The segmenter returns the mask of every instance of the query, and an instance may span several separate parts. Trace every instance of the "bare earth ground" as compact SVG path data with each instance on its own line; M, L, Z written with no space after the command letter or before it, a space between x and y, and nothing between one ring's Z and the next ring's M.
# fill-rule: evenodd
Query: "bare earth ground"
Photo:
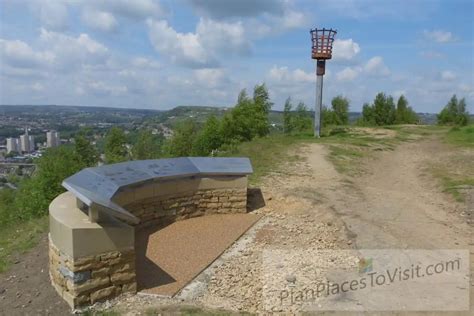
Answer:
M472 190L467 192L466 203L458 203L447 193L442 193L438 182L427 169L430 165L448 163L457 153L435 139L430 137L400 144L392 151L377 152L376 157L366 158L360 167L362 171L356 176L343 175L337 172L331 163L327 160L328 150L324 145L312 144L300 148L300 155L307 157L304 161L285 167L283 171L269 175L263 182L261 189L265 198L266 206L253 212L266 215L237 242L189 285L175 299L165 299L147 295L125 297L96 307L100 309L111 307L116 311L131 315L143 314L147 311L168 313L180 310L180 306L187 305L201 307L206 310L219 309L237 312L263 313L263 287L262 252L269 247L275 246L296 249L314 248L321 249L405 248L422 249L469 249L471 254L471 272L474 265L474 255ZM0 275L0 313L11 315L10 311L22 311L29 314L37 314L38 309L49 309L52 314L63 314L67 309L49 285L47 273L39 274L40 269L46 269L46 258L42 264L34 264L27 270L16 264L6 275ZM43 298L21 306L22 301L15 298L15 292L24 293L24 288L39 289ZM23 279L32 276L25 283L5 282L12 274ZM31 261L30 256L48 257L36 249L23 257ZM463 153L469 162L474 160L474 153L470 150ZM471 279L471 311L473 302L474 284ZM471 167L467 168L458 172L474 172ZM43 242L37 249L46 248ZM294 257L295 265L299 259Z
M0 274L0 315L10 316L11 315L66 315L70 313L70 309L66 302L62 300L51 285L48 272L48 237L44 235L38 245L27 253L17 257L12 261L15 263L6 273Z

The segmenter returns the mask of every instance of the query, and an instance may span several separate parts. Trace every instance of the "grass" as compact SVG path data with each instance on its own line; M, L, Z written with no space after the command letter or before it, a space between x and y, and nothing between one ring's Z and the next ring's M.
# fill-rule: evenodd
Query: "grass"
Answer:
M437 164L430 167L430 171L433 176L438 179L441 186L444 192L451 194L456 201L461 202L465 202L465 195L463 192L464 189L474 187L474 177L467 172L467 170L465 174L455 174L450 166L445 166ZM469 168L469 162L461 162L457 161L456 164L457 168Z
M47 231L48 227L48 216L30 220L25 222L8 224L8 226L1 227L0 232L0 273L6 271L11 263L12 257L14 255L23 253L37 244L39 239L39 235Z
M448 143L456 146L474 148L474 124L463 127L454 127L449 130L446 134L444 139Z
M446 143L452 146L451 152L452 154L447 162L441 163L431 166L431 174L435 176L439 181L444 192L451 194L456 201L461 202L465 202L465 190L474 188L474 174L472 169L473 153L470 149L474 148L474 126L473 124L464 127L438 128L443 131L441 138Z
M298 144L304 141L302 138L294 136L288 136L277 134L266 137L258 138L249 142L245 142L238 145L231 151L224 153L224 156L239 157L249 157L251 161L254 172L253 174L249 176L249 181L253 186L261 182L262 177L272 172L279 170L283 166L282 162L293 162L302 158L295 152L291 150L292 148L296 149Z
M360 159L370 156L373 152L384 150L393 150L398 143L405 140L407 132L400 130L394 133L395 137L386 137L386 131L382 128L368 128L362 129L345 126L343 127L330 127L325 130L326 134L321 139L315 139L311 134L299 135L290 135L274 134L267 137L259 138L239 144L234 148L222 154L225 156L241 156L250 158L254 171L249 177L250 184L254 185L258 185L263 177L269 173L282 170L287 162L291 163L302 159L297 152L299 145L306 143L319 143L328 145L330 153L329 158L339 172L350 175L355 175L360 173Z

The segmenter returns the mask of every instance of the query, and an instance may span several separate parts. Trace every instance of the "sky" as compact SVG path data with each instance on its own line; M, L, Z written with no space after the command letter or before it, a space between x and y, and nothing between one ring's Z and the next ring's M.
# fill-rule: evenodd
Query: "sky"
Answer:
M234 106L240 90L245 89L251 93L254 86L263 82L267 85L275 110L281 110L287 96L295 103L302 101L313 108L315 100L315 61L311 59L310 28L337 28L332 60L328 61L324 81L323 103L328 105L334 96L342 95L350 99L350 110L359 112L365 102L371 103L378 91L397 97L404 94L415 111L437 113L453 94L466 98L469 112L474 112L474 0L306 0L83 0L0 0L0 104L45 104L145 108L163 110L183 105Z

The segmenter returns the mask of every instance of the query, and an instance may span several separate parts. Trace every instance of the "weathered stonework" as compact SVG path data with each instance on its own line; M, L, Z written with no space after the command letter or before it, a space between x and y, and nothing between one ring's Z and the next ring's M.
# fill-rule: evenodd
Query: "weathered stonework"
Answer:
M175 195L168 195L153 197L133 202L124 206L127 210L140 219L141 225L145 225L150 222L156 223L157 221L170 222L200 216L214 214L222 214L245 213L247 202L247 188L243 189L219 189L192 191L182 193Z
M99 254L82 258L73 259L62 252L56 247L50 239L49 246L50 277L52 284L60 295L72 308L92 304L115 297L123 293L136 293L135 256L134 248L124 251L116 251Z

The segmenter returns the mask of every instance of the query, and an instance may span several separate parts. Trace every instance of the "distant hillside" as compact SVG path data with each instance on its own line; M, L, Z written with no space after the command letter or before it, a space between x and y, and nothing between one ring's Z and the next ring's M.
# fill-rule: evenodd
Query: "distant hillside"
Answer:
M161 113L156 113L151 117L146 120L148 124L160 123L172 127L178 123L190 119L196 120L198 122L203 123L209 116L213 115L217 117L223 116L225 112L229 110L229 108L214 107L206 106L179 106L170 110L159 112Z
M130 130L146 126L155 128L158 123L172 128L178 123L188 119L193 119L200 123L204 122L211 114L221 118L231 107L191 106L179 106L169 110L134 109L122 108L75 106L51 105L0 105L0 138L19 136L27 125L33 133L40 134L46 129L55 129L61 131L64 136L84 126L108 129L111 125L117 125ZM283 127L283 111L270 111L269 119L270 123L278 127ZM426 113L418 113L423 124L436 124L436 114ZM349 119L352 124L361 116L361 112L349 112ZM313 116L314 112L309 113Z

